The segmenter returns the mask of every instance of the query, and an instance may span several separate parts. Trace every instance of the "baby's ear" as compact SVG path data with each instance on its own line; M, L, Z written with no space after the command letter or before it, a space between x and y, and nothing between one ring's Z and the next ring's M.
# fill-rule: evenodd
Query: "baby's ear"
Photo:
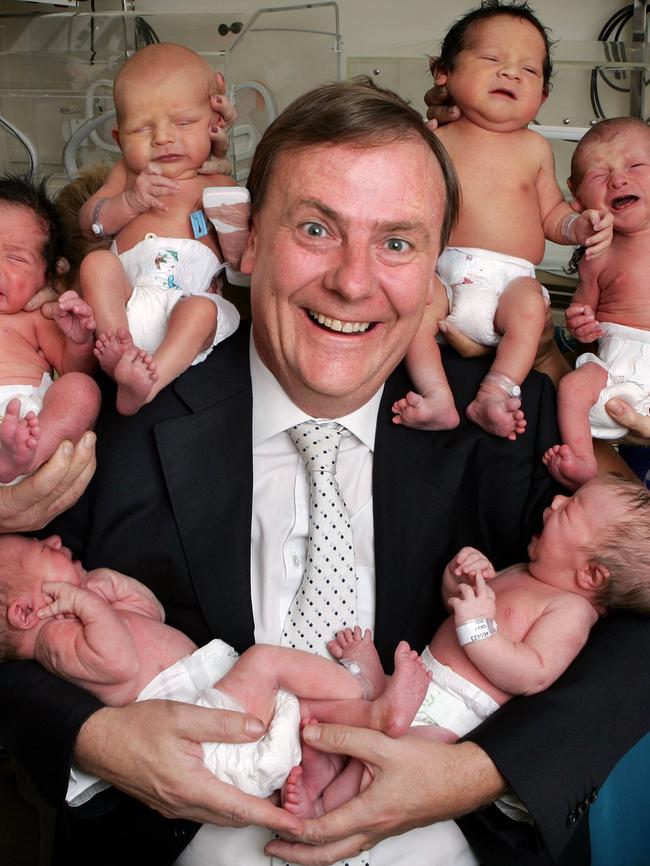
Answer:
M583 589L590 592L596 592L602 588L610 578L610 571L601 563L595 562L589 562L584 568L577 572L577 583Z
M7 610L7 619L10 625L16 629L27 630L32 628L38 623L43 622L38 616L32 599L26 596L20 596L9 603Z
M446 85L449 75L449 71L447 67L440 62L439 58L435 57L429 57L429 66L431 74L434 80L435 85L442 87Z

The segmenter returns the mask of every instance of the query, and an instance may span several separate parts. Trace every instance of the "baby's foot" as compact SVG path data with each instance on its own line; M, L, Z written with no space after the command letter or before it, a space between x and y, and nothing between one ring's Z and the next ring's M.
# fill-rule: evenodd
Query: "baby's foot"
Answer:
M356 663L359 668L364 687L364 698L372 700L382 693L386 686L386 677L369 629L363 632L358 625L353 629L347 628L337 633L335 639L327 643L327 648L331 655L339 661L345 660Z
M431 679L431 674L425 667L418 653L410 649L407 642L401 641L394 654L395 670L383 694L373 702L373 727L392 737L399 737L407 731L425 696Z
M134 347L133 340L129 331L124 328L119 328L115 331L107 334L103 333L98 336L95 343L94 353L103 371L112 378L115 379L115 369L125 352Z
M37 447L41 435L38 417L34 412L28 412L24 418L19 417L21 405L19 398L13 398L7 405L4 417L0 423L0 482L5 483L11 482L19 476L30 472L34 469L37 462Z
M542 459L554 479L570 490L575 491L583 484L595 477L597 473L597 463L594 456L577 456L568 445L555 445L547 450Z
M431 431L452 429L458 426L460 420L451 395L441 390L438 390L424 396L410 390L405 397L395 402L391 408L394 414L393 423L402 424L411 428Z
M318 809L318 804L323 802L320 798L312 799L305 784L303 766L297 766L292 768L282 789L282 805L286 810L300 818L318 818L322 813L322 807Z
M468 418L491 434L514 441L517 436L525 432L526 423L523 412L520 408L521 402L517 397L509 397L504 391L494 384L483 382L480 387L475 399L468 406L466 412Z
M135 414L146 402L152 388L158 377L156 370L156 365L151 356L144 351L134 346L124 353L115 368L114 377L118 385L116 404L118 412L125 415Z

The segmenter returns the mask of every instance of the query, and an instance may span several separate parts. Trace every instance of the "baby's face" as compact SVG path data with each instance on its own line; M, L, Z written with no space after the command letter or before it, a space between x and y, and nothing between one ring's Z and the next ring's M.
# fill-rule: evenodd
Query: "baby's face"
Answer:
M139 173L150 163L160 169L166 178L185 179L196 175L196 171L208 157L211 149L210 128L216 116L209 105L209 92L206 76L191 70L175 72L148 85L145 81L124 88L120 98L119 126L116 135L126 167L134 173Z
M465 48L459 54L447 82L450 93L465 115L480 127L500 131L510 131L524 127L534 119L545 98L543 72L546 50L542 36L530 22L507 15L498 15L476 25Z
M536 562L555 567L558 573L574 566L584 551L596 547L604 532L621 521L625 508L621 498L612 491L612 486L597 478L585 484L571 497L557 495L543 514L544 526L540 536L534 536L528 548L531 563Z
M64 582L79 586L86 572L80 562L72 559L71 551L63 546L59 536L51 536L43 540L27 539L15 539L15 549L11 553L19 558L22 573L33 579L35 595L40 595L40 600L42 605L49 603L49 599L43 597L40 588L43 583L52 582Z
M43 224L34 212L25 207L0 203L0 314L8 314L20 311L31 297L46 284L46 264L43 254L44 246L47 239Z
M576 197L585 208L606 209L613 215L615 231L622 234L631 234L650 227L650 130L631 129L619 133L608 141L596 141L580 146L578 165L580 177L575 190Z

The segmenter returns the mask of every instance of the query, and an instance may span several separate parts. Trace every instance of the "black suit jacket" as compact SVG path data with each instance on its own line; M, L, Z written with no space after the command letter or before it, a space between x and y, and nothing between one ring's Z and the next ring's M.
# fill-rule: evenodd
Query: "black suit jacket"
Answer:
M98 471L82 501L47 529L60 532L88 568L109 565L146 582L163 602L170 622L201 644L218 635L241 651L254 640L250 597L251 447L252 389L248 370L248 330L244 327L130 419L118 416L114 410L114 387L106 382L102 413L98 423ZM429 435L393 425L390 404L409 386L400 368L386 382L378 423L373 467L373 507L375 520L376 640L384 664L390 669L394 645L406 638L415 648L423 647L445 614L440 600L440 576L447 561L465 543L484 549L498 567L523 559L531 535L555 489L542 465L541 454L556 438L554 392L547 378L532 373L523 392L528 431L514 443L490 436L466 421L459 429ZM576 804L576 791L584 798L602 779L617 757L647 730L642 718L650 718L650 706L627 734L596 756L592 737L578 755L560 747L582 709L580 699L574 698L574 685L566 678L537 699L514 700L471 735L485 748L533 812L540 828L513 827L492 808L467 824L465 830L485 863L504 863L504 852L519 852L512 862L523 863L524 850L534 859L545 846L554 854L560 853L574 828L566 826L567 814ZM95 698L46 674L32 662L6 664L0 669L0 737L26 767L49 800L61 804L77 728L99 705ZM90 844L109 863L130 848L134 863L151 854L152 834L158 844L157 863L172 862L193 829L186 822L165 822L115 792L97 798L85 809L69 810L60 828L62 862L81 862ZM449 379L462 415L487 368L484 361L462 361L451 351L444 356ZM593 670L584 676L594 692ZM575 688L575 696L585 692L582 682ZM601 700L598 718L605 719ZM568 735L577 744L583 737Z

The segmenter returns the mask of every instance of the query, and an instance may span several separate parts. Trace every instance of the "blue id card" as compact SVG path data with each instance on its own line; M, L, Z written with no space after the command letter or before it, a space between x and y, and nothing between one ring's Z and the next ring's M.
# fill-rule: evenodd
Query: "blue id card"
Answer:
M196 240L208 234L208 228L205 216L202 210L198 210L190 214L190 217L193 233Z

